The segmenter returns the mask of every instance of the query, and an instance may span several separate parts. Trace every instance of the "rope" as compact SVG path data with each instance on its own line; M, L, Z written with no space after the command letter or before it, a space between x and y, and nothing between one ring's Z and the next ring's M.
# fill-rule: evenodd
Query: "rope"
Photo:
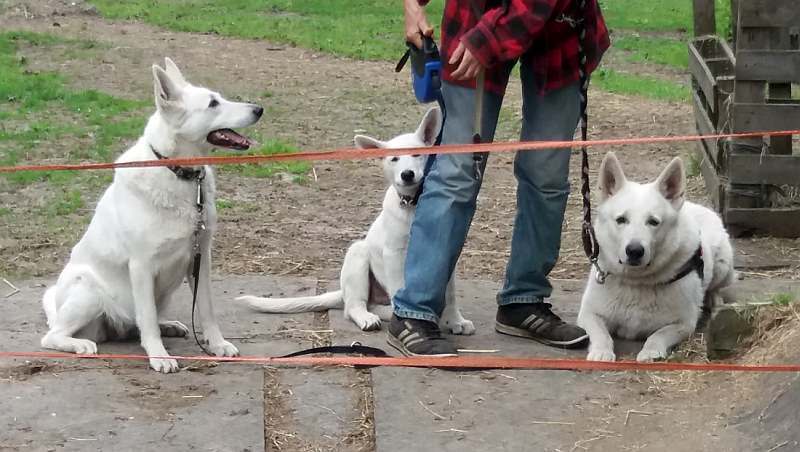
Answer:
M671 372L683 371L702 372L744 372L795 373L800 372L800 364L754 365L723 363L698 363L664 362L642 363L631 361L601 362L576 359L519 357L494 357L461 355L456 357L441 358L421 357L360 357L348 356L316 357L312 356L280 357L245 356L235 357L185 356L151 357L155 359L175 359L181 361L197 361L270 365L335 366L349 366L430 368L472 370L495 369L543 370L596 371L648 371ZM152 358L146 355L128 354L111 354L81 355L52 352L0 352L0 359L26 358L30 359L101 360L124 360L147 361Z
M577 141L548 141L502 142L471 144L456 144L414 148L392 149L377 148L373 149L364 149L344 148L328 150L262 155L188 157L171 159L105 163L59 164L4 166L0 166L0 173L10 173L24 171L60 171L93 170L144 167L187 166L271 163L277 162L359 160L392 156L419 154L423 155L440 154L459 154L481 152L508 152L559 149L569 150L577 146L584 147L621 146L698 141L711 139L748 138L767 136L783 136L800 135L800 129L793 130L767 131L697 135L644 137L636 138L585 140Z

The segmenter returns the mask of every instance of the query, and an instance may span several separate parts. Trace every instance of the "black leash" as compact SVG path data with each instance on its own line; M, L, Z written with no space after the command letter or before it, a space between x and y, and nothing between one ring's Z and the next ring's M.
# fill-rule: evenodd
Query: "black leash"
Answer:
M598 266L599 247L592 224L591 199L590 191L591 191L589 172L589 158L586 145L581 145L581 152L581 190L583 205L582 240L585 254L596 270L596 281L600 284L604 284L607 274ZM581 138L583 142L587 142L588 128L588 96L589 78L587 68L587 56L584 48L586 33L585 18L586 0L580 0L579 5L580 13L584 16L570 21L567 17L563 19L575 25L578 30L578 43L580 98L580 120Z
M195 206L197 214L197 218L193 235L193 249L194 255L192 265L192 299L191 322L193 336L197 344L205 354L212 356L213 355L203 344L198 338L195 323L195 315L202 258L202 254L200 244L200 232L205 230L204 212L205 194L203 188L203 181L205 177L205 166L198 169L176 166L167 166L167 168L175 174L175 176L182 180L196 182L196 191ZM150 144L150 148L154 155L160 160L167 159Z
M205 196L202 183L205 176L204 170L200 170L202 171L196 179L197 185L196 205L197 219L194 232L193 243L193 250L194 254L192 272L193 283L192 294L192 303L191 318L192 330L195 341L202 351L208 355L213 355L198 338L195 323L195 316L202 256L202 252L200 244L200 235L201 231L205 230L204 213L204 208Z

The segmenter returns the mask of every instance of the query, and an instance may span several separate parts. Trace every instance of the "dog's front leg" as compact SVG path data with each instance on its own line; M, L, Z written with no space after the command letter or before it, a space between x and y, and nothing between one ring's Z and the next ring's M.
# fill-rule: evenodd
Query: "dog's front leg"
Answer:
M405 249L397 249L384 247L383 252L383 264L385 272L385 289L390 299L393 299L394 295L401 289L404 283Z
M203 241L201 266L200 267L197 300L197 307L204 340L207 345L208 351L217 356L225 356L227 357L238 356L239 352L237 348L232 344L224 339L217 323L216 318L211 299L210 280L211 257L210 248L210 240L207 239ZM192 276L193 264L190 264L189 273L189 281L192 288L194 287L193 274Z
M133 260L129 263L131 285L135 307L136 324L139 331L141 344L150 358L149 362L152 369L165 373L176 372L179 368L177 360L170 358L162 342L155 300L155 280L152 263L146 260L137 261Z
M615 361L614 344L612 338L604 320L598 315L582 308L577 321L578 325L586 331L590 338L590 342L587 360L592 361Z
M472 335L475 331L475 327L472 321L465 319L460 311L455 294L455 274L452 274L447 286L445 296L445 306L440 321L440 325L454 334L459 335Z
M666 359L670 349L677 344L690 337L694 328L685 324L675 323L665 326L657 330L647 338L642 349L637 356L637 361L642 362L649 362L657 360Z

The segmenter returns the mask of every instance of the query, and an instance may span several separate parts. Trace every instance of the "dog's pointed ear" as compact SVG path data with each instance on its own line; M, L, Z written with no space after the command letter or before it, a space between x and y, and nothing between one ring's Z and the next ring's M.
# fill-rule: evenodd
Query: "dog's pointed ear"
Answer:
M188 84L180 70L174 62L169 57L165 57L165 67L166 72L172 79L176 84L183 86Z
M598 184L599 190L601 197L601 202L619 192L627 181L621 166L618 160L613 152L609 152L603 159L599 169Z
M675 157L661 173L655 183L659 191L671 204L677 211L681 208L685 199L686 179L683 161L680 157Z
M153 65L154 83L154 91L156 104L159 110L167 110L174 107L178 101L179 95L180 87L170 76L166 71L157 65Z
M354 143L356 147L360 149L364 149L385 148L385 143L381 141L371 137L363 135L356 135L354 138Z
M431 146L435 143L442 125L442 114L439 107L434 107L429 109L423 118L416 132L416 134L426 146Z

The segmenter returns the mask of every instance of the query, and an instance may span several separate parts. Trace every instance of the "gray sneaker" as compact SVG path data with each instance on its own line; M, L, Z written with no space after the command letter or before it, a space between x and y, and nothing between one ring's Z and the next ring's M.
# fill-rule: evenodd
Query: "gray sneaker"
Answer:
M393 315L388 327L388 343L406 356L447 357L457 356L457 349L443 337L437 324L433 322L399 317Z
M567 323L551 311L551 303L532 303L530 304L515 304L500 306L497 312L495 329L499 333L531 339L552 346L566 348L580 348L588 345L588 334L580 327Z

